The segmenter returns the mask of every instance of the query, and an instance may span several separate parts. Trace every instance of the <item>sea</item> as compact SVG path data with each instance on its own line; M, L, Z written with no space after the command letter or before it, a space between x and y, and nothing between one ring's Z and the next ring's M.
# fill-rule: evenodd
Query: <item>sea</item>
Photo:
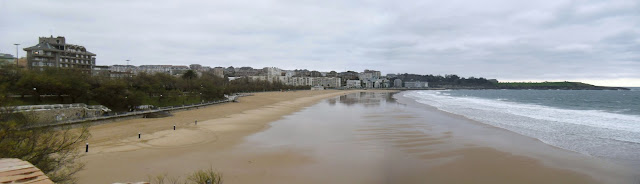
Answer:
M640 88L630 88L630 91L616 90L450 90L428 91L409 91L400 94L420 103L435 107L440 110L463 116L481 123L508 130L526 136L537 139L545 143L559 148L629 164L637 168L640 164Z

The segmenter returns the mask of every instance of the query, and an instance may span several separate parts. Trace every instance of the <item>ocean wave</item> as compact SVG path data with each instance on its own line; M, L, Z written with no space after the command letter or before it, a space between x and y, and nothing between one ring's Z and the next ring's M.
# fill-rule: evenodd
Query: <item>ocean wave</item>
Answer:
M579 152L590 155L609 156L623 158L637 156L640 148L640 116L614 113L601 110L582 110L564 109L536 104L527 104L497 99L489 99L466 96L448 96L432 91L412 91L404 94L405 97L411 98L420 103L432 106L444 111L464 116L483 123L502 128L527 136L534 138L551 145Z

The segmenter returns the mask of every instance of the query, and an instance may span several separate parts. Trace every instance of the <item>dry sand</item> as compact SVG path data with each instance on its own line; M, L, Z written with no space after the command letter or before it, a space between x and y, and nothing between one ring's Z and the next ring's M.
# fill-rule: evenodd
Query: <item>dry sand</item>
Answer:
M275 92L256 93L252 96L241 97L238 103L230 103L210 106L194 110L175 112L171 117L152 119L134 119L91 127L90 150L83 159L87 165L85 169L78 174L79 183L102 183L122 181L137 181L144 180L150 175L154 176L166 173L173 175L182 175L191 171L211 167L231 169L235 167L222 167L215 161L232 159L225 150L243 141L243 137L260 131L268 127L268 123L279 119L283 116L299 110L326 98L340 95L356 91L346 91L326 90L319 91ZM210 159L188 155L194 153L204 153L208 155L220 154ZM140 140L137 136L139 131L143 135ZM173 131L173 125L177 125L177 130ZM232 173L223 172L228 176Z
M194 110L177 112L171 117L155 119L134 119L91 127L90 152L82 159L87 162L87 167L77 175L80 183L105 183L135 181L145 181L147 177L164 174L183 177L194 170L212 167L223 173L226 183L426 183L598 183L588 176L567 170L549 167L532 158L519 156L489 148L477 146L448 148L447 144L450 137L447 133L440 135L415 134L410 132L387 134L385 129L363 130L376 133L377 138L391 140L395 149L385 153L384 158L393 158L390 163L380 164L371 159L377 157L362 158L357 154L344 153L344 158L363 161L359 164L348 164L349 160L325 162L322 158L315 157L306 150L293 147L285 147L269 151L264 151L238 146L245 141L245 137L264 130L272 122L327 98L360 91L329 91L272 92L258 93L253 96L239 98L239 102L206 107ZM432 165L419 163L415 160L437 161L442 163ZM416 156L406 157L407 153L421 153ZM142 139L137 138L138 131L142 133ZM390 173L386 167L396 168ZM336 150L336 154L340 154L341 150ZM175 123L177 130L172 130Z

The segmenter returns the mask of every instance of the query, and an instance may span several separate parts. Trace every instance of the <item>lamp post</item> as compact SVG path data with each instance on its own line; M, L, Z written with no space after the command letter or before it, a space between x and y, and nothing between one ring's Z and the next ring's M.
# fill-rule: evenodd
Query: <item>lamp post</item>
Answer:
M18 57L19 52L17 51L19 51L18 46L21 44L16 44L18 43L14 44L16 47L16 66L18 66L18 61L19 55Z
M38 103L39 95L37 92L37 88L34 87L33 89L34 95L34 104L37 104Z

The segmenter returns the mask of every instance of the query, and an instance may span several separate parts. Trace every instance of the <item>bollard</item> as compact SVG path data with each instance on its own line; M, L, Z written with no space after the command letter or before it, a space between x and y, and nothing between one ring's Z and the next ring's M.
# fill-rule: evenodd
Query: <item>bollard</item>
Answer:
M141 137L141 133L139 131L138 136L139 140Z
M173 130L176 130L176 125L174 125L173 128Z
M84 152L88 152L89 148L89 143L86 143L86 151Z

